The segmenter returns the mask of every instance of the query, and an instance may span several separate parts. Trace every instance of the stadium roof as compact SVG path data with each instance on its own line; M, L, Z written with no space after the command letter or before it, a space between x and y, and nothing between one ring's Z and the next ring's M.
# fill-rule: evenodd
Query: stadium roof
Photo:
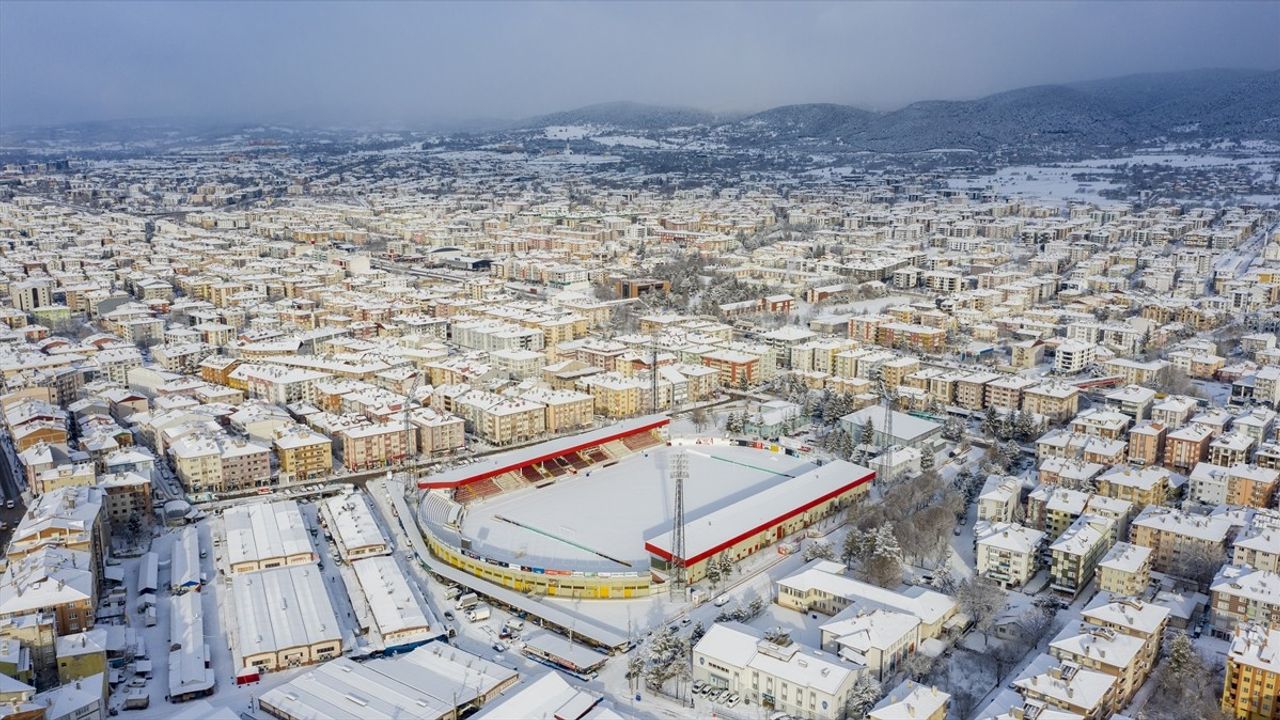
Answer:
M466 465L433 475L419 482L419 489L442 488L452 488L493 477L539 462L551 459L575 451L595 446L636 433L661 427L670 423L670 418L662 415L651 415L615 423L608 427L572 436L557 439L494 456L480 462Z
M875 474L873 470L841 460L835 460L785 482L685 523L686 566L694 564L818 505L840 495L857 486L871 481ZM672 560L671 534L669 530L645 542L645 550L666 560Z

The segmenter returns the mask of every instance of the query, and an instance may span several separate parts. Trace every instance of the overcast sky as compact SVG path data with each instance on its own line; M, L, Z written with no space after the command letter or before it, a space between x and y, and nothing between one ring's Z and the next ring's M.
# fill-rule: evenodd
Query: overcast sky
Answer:
M915 100L968 98L1028 85L1202 67L1280 68L1280 2L1055 2L813 3L468 3L213 2L67 3L2 0L0 4L0 126L159 117L392 124L479 117L514 118L615 99L689 106L718 111L749 111L794 102L838 102L889 110Z

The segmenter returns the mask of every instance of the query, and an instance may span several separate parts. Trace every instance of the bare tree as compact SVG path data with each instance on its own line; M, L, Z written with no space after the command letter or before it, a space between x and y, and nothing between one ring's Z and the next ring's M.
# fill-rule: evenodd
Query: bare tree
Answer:
M977 576L957 587L956 598L961 610L967 614L973 621L977 630L983 634L985 643L998 615L1004 608L1006 601L1006 593L998 584L982 576Z

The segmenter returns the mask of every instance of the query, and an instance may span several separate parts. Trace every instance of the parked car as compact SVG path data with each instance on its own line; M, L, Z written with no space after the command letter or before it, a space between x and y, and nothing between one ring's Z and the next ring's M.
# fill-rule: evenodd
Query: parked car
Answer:
M726 594L722 594L715 599L713 603L716 607L722 607L730 602L730 597Z

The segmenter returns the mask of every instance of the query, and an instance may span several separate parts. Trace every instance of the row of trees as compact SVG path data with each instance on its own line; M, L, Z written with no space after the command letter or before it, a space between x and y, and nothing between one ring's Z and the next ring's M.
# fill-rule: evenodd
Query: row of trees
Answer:
M946 482L938 473L930 471L913 477L888 482L880 487L880 502L862 504L850 509L850 528L841 551L841 560L863 576L866 581L891 588L901 581L902 563L941 565L950 551L949 539L965 508L964 497Z
M637 691L642 680L645 686L654 691L664 691L667 684L673 680L676 682L675 695L679 698L681 691L681 686L691 679L691 641L665 626L653 636L643 653L636 653L629 659L626 673L632 692Z
M993 439L1004 441L1016 440L1022 442L1027 442L1037 438L1044 432L1045 424L1033 414L1021 410L1005 413L998 412L994 407L988 406L985 412L981 425L982 432Z

